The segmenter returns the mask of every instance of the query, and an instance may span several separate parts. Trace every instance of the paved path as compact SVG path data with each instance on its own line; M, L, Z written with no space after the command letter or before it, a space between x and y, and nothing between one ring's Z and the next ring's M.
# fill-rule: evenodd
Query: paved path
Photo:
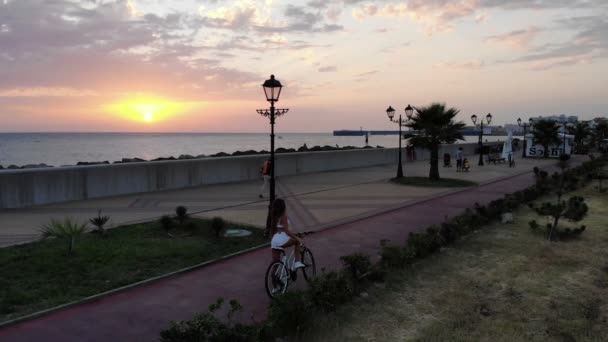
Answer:
M269 249L262 249L220 262L192 272L107 297L95 302L74 307L0 330L0 341L142 341L154 341L158 339L159 331L167 326L169 320L190 319L196 312L202 311L219 296L238 299L247 310L246 314L259 321L263 319L268 302L263 285L263 275L270 258ZM345 224L314 234L307 238L307 243L314 252L320 268L325 267L329 269L339 267L339 256L361 251L376 256L381 239L403 243L409 232L420 231L433 224L441 223L445 216L457 215L476 202L486 203L505 194L529 186L533 181L532 173L529 172L485 184L481 186L447 194L436 194L401 208Z
M172 214L177 205L185 205L191 212L199 212L199 216L220 216L231 221L262 226L265 221L268 202L257 197L261 182L255 181L205 186L193 188L113 197L17 209L0 210L0 247L36 239L40 236L38 229L53 218L60 219L68 216L84 222L97 214L98 209L102 209L104 214L111 216L110 225L117 226L127 223L153 220L165 214ZM339 222L350 217L372 212L446 191L448 189L405 187L392 184L386 181L395 174L395 165L380 166L280 177L277 183L278 195L285 198L295 226L303 230L307 230ZM456 173L455 168L441 168L441 177L466 179L482 182L528 170L535 166L547 165L548 161L527 159L517 161L517 168L509 168L504 164L479 167L475 165L469 173ZM404 163L404 170L407 176L424 176L428 174L428 161Z

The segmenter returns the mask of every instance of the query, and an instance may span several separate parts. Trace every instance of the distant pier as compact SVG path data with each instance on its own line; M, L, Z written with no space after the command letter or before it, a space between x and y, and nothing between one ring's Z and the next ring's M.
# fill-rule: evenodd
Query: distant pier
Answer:
M398 130L343 130L333 130L333 136L354 136L377 135L400 135ZM481 130L475 129L465 129L461 131L464 136L478 136ZM493 134L485 129L484 130L484 136L502 135L504 134ZM403 130L402 134L412 135L412 134L416 135L416 131L411 131Z

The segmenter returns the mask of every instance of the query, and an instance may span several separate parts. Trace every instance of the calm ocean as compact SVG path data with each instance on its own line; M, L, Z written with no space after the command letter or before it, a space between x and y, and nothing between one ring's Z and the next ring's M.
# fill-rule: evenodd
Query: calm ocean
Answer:
M269 135L265 133L254 134L202 133L0 133L0 165L7 166L12 164L20 165L44 163L52 166L73 165L80 161L116 161L125 158L140 158L148 160L160 157L177 157L182 154L199 155L208 155L220 152L231 153L240 150L269 150ZM330 133L286 133L277 135L275 142L276 147L297 148L306 143L309 148L316 145L347 146L365 147L365 137L334 136ZM373 146L395 147L399 144L396 136L374 136L369 136L369 144ZM465 137L467 142L476 142L478 137ZM502 140L502 137L487 137L489 141Z

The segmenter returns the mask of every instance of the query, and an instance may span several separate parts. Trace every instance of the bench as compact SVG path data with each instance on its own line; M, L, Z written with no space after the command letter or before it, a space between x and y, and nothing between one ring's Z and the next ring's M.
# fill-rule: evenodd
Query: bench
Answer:
M497 153L491 153L493 154L488 154L487 159L488 163L495 163L493 164L500 163L505 163L506 161L506 160L501 154Z

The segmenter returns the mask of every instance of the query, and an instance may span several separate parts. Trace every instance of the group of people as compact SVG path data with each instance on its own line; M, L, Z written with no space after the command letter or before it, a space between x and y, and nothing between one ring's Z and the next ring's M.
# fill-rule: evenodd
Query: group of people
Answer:
M459 147L456 153L456 171L459 172L468 172L470 168L470 164L467 158L464 158L463 151L462 147Z

